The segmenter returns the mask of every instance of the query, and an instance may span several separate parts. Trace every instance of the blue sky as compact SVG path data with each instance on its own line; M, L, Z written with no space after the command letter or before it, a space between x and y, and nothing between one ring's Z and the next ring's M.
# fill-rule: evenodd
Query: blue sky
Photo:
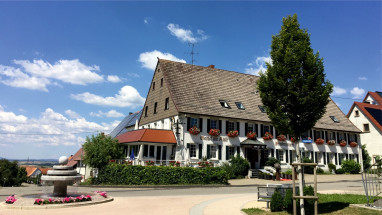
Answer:
M130 112L138 111L142 106L149 87L157 57L191 63L189 42L195 42L195 64L206 66L213 64L218 68L240 72L255 74L265 67L265 61L270 61L269 52L272 36L279 32L283 17L296 13L302 28L308 29L314 51L319 51L324 60L325 72L335 87L332 98L346 114L352 103L363 98L368 91L382 90L381 48L381 2L357 2L353 1L317 2L304 1L284 2L269 1L217 2L84 2L0 2L0 149L0 157L15 159L38 158L57 158L62 155L74 154L84 141L85 136L102 131L108 133Z

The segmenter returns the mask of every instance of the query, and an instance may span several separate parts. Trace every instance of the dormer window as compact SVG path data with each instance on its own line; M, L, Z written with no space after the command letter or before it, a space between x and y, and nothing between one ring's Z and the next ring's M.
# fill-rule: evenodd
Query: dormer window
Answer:
M359 117L359 111L357 109L355 112L355 117Z
M335 123L339 123L340 121L334 116L330 116L330 117Z
M219 100L220 103L222 107L227 108L232 108L228 105L227 101L223 100Z
M242 103L240 102L235 102L236 105L238 109L242 110L246 110L245 109Z
M262 113L266 113L266 110L264 106L258 105L260 106L258 106L260 110Z

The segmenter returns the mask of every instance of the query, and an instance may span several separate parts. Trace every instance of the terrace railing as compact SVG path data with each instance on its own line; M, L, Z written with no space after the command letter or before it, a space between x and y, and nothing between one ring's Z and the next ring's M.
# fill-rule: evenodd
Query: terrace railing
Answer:
M382 160L378 158L374 164L369 168L365 170L362 173L362 179L365 192L367 200L367 205L371 207L370 203L373 203L373 200L375 200L377 196L381 195L382 193L382 167L381 169Z

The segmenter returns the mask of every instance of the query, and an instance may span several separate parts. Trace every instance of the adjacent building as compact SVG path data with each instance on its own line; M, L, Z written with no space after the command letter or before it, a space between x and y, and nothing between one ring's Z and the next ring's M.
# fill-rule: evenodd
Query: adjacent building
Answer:
M239 155L246 158L250 163L252 169L262 168L269 157L275 157L280 160L283 169L290 168L295 158L296 145L299 145L304 156L308 157L325 169L330 162L339 167L344 159L351 159L362 163L359 135L361 131L349 120L333 101L328 102L326 114L316 123L313 129L305 132L300 143L295 145L287 134L282 134L273 127L263 106L256 86L257 76L219 69L211 65L207 67L199 66L159 59L149 89L139 122L139 128L146 130L168 130L175 140L176 144L161 143L160 141L141 142L139 149L131 143L125 142L125 153L128 158L132 149L139 150L137 159L144 161L150 160L159 163L167 162L174 160L192 164L196 163L204 158L213 162L217 165L230 160L231 156Z
M382 156L382 92L368 92L362 102L354 102L349 111L347 116L356 127L362 131L360 136L363 144L366 145L366 148L372 158L372 163L375 163L375 156Z

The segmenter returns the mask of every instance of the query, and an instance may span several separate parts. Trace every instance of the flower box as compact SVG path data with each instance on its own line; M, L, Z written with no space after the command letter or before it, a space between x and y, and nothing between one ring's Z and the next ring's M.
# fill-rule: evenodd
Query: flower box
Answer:
M198 162L198 166L201 167L212 167L215 165L211 162L205 161L200 161L202 162Z
M262 140L269 140L273 139L272 133L271 135L269 132L266 132L262 138L264 139Z
M335 145L336 143L336 141L334 140L328 140L327 143L329 145Z
M178 161L171 161L170 160L169 165L175 167L180 167L180 164L182 164Z
M340 143L339 143L341 147L345 147L347 144L348 143L344 140L341 140Z
M147 161L145 162L146 166L154 166L154 161Z
M292 138L291 136L290 141L294 143L295 141L296 143L296 140L293 136Z
M239 134L237 130L232 130L234 131L229 131L227 134L228 137L233 137L231 138L236 137L239 135Z
M285 135L281 134L282 135L277 136L277 140L280 141L286 141L286 139L287 139Z
M198 135L200 133L200 129L195 126L191 127L189 130L190 134L194 135Z
M324 144L324 140L321 138L319 138L315 140L315 142L317 145L321 145Z
M351 141L349 145L352 147L357 147L359 145L357 143L353 141L352 143Z
M209 134L209 135L214 136L219 136L220 134L220 130L218 129L210 129Z
M256 139L257 135L256 136L256 132L248 132L246 136L247 136L248 139Z

